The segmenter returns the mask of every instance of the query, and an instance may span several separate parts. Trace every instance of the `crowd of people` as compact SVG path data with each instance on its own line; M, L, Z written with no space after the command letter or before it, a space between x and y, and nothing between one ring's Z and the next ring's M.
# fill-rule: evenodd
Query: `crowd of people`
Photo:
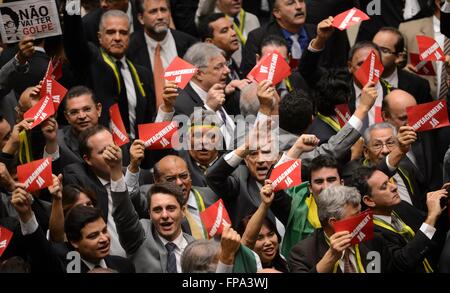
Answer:
M419 131L408 124L408 108L437 100L450 101L450 0L98 0L81 0L81 11L67 11L66 1L56 0L63 35L44 38L25 36L13 44L3 44L0 60L0 249L0 272L29 272L188 273L192 272L245 273L268 272L295 273L353 273L450 272L450 230L447 198L450 179L450 127ZM26 113L42 100L49 62L62 62L61 73L53 77L68 90L56 112L36 126ZM178 146L153 150L142 136L141 124L178 122ZM432 61L435 75L421 75L409 53L419 54L416 35L432 37L445 53L445 61ZM47 188L30 192L28 183L19 180L18 167L42 158L51 159L52 181ZM266 56L276 51L289 65L291 74L276 85L267 79L258 82L248 74ZM335 231L334 223L354 217L367 209L373 213L374 238L355 245L351 231ZM291 160L301 160L301 184L279 191L270 178L273 169ZM166 69L177 56L198 69L184 88L163 78ZM334 17L356 6L371 18L360 23L355 41L349 32L335 28ZM230 217L219 235L209 235L202 213L220 200ZM357 75L362 64L373 52L385 68L379 80L362 84ZM129 141L118 147L110 108L116 103ZM348 104L349 119L341 125L335 106ZM12 232L11 240L1 243L7 230ZM371 261L375 251L378 261Z

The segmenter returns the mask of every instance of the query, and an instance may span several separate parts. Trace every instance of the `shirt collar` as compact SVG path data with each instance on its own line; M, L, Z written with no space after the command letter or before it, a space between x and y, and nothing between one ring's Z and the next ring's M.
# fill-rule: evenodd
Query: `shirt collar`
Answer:
M86 265L89 269L90 270L94 269L95 267L95 266L99 265L101 267L106 269L107 268L108 268L104 259L101 259L98 264L93 263L88 261L83 258L80 259L86 264Z
M433 24L434 32L436 33L440 33L440 19L438 19L434 14L433 16Z
M110 181L104 179L98 176L97 177L103 186L107 186L105 185L110 184Z
M193 89L204 103L205 105L206 103L206 98L208 93L205 91L199 86L194 82L193 81L189 81L190 84Z
M391 216L379 215L375 215L374 213L373 217L381 220L389 224L390 225L392 225L392 218Z
M162 237L158 234L158 236L162 242L164 246L168 243L171 242L175 244L176 245L176 249L179 250L183 251L186 246L187 246L187 242L183 236L183 232L181 232L173 241L169 241Z
M41 53L46 53L45 49L43 47L35 46L34 49L36 51L43 52Z
M398 70L396 67L395 69L391 75L383 79L386 81L391 85L394 87L398 87Z
M144 35L147 46L151 48L151 50L154 50L156 48L158 41L155 40L150 37L145 33L144 34ZM159 41L162 50L168 43L169 39L171 35L171 33L170 29L169 29L165 36L163 40Z
M198 208L194 193L193 192L191 188L188 198L187 203L187 205L194 209L198 210Z

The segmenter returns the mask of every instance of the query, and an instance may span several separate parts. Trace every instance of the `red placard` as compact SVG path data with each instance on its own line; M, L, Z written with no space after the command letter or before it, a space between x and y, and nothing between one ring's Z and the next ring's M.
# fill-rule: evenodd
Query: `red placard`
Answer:
M358 243L372 239L374 235L374 230L373 215L372 211L368 210L354 217L349 218L335 222L333 226L335 231L336 232L347 231L352 234L351 244L353 245Z
M355 78L359 81L362 86L365 86L368 82L372 81L375 83L377 83L383 72L384 68L379 57L375 54L374 50L372 50L362 65L358 69L354 74Z
M204 210L204 211L200 212L200 216L204 226L208 234L210 239L216 235L222 235L223 227L231 225L231 221L223 203L222 199L219 199L218 201Z
M419 55L419 54L410 53L410 60L411 64L415 67L416 71L417 74L427 76L435 76L436 74L433 65L431 61L421 61Z
M281 190L287 189L292 187L300 185L302 183L301 176L301 160L290 160L283 163L273 169L269 179L272 181L272 185L274 189L274 192Z
M114 143L119 147L129 142L129 138L126 131L123 121L121 117L119 107L117 103L112 105L109 109L111 128Z
M270 80L274 86L276 85L286 78L291 74L291 69L288 63L284 59L277 51L273 51L262 57L260 61L256 65L250 72L247 77L254 80L258 82L265 80Z
M30 128L32 129L33 128L41 123L47 119L51 116L54 115L55 111L52 99L50 96L46 96L42 99L26 112L24 114L24 119L33 118L34 120Z
M52 163L51 158L43 158L45 159L36 160L29 163L17 166L17 175L19 183L25 183L25 189L29 192L37 191L52 185L53 184L52 173Z
M421 104L407 108L408 121L408 125L412 126L415 131L425 131L443 127L449 126L447 104L445 100L439 100L437 101Z
M173 121L171 122L165 122L144 124L138 125L139 139L143 140L146 148L155 150L158 149L169 149L177 147L178 139L177 122Z
M45 78L42 84L42 88L40 93L41 99L45 98L45 96L49 96L48 95L52 97L53 105L56 113L60 105L62 100L65 96L68 90L55 80L53 79Z
M336 105L335 110L336 115L341 128L345 126L345 125L351 117L350 111L348 105L349 104L339 104L341 105Z
M354 7L354 8L339 14L335 16L333 20L332 25L340 30L344 30L360 22L370 19L370 17L360 10Z
M0 258L8 246L13 235L13 232L6 228L2 226L0 226Z
M419 59L425 61L445 61L445 55L443 51L440 47L436 40L430 37L419 35L416 38L418 44L419 52Z
M180 89L184 89L187 84L197 72L197 68L179 57L175 57L171 63L166 69L164 73L164 78L169 81L175 81Z
M52 73L52 78L55 80L59 80L62 76L63 75L62 70L62 66L63 62L62 61L60 58L53 58L52 61L53 70Z

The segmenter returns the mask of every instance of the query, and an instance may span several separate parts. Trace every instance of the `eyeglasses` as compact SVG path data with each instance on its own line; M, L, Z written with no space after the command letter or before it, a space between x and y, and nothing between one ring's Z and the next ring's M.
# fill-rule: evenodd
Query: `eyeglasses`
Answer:
M170 176L165 177L165 181L170 182L175 182L177 179L178 178L183 181L188 180L190 177L188 172L187 172L176 175Z
M92 112L93 108L92 106L87 106L80 109L76 109L70 110L66 112L68 116L72 117L76 117L82 113L88 114Z
M390 150L396 146L396 141L394 140L389 140L385 142L377 142L372 145L371 146L372 149L376 151L378 151L382 150L383 146L385 146Z
M396 55L398 54L398 52L392 51L389 49L385 47L380 47L381 52L385 54L389 54Z
M216 65L213 68L214 71L222 71L226 68L228 68L227 64L225 63L220 63ZM202 66L197 67L199 68L206 68L209 66L204 65Z

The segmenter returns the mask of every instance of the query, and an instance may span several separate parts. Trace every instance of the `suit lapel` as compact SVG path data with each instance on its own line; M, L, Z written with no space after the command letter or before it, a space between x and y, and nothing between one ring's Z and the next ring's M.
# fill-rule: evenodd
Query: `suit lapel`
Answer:
M186 87L185 88L186 93L187 93L192 100L193 100L196 105L195 106L203 107L204 105L204 103L198 95L194 90L189 83L188 83Z

